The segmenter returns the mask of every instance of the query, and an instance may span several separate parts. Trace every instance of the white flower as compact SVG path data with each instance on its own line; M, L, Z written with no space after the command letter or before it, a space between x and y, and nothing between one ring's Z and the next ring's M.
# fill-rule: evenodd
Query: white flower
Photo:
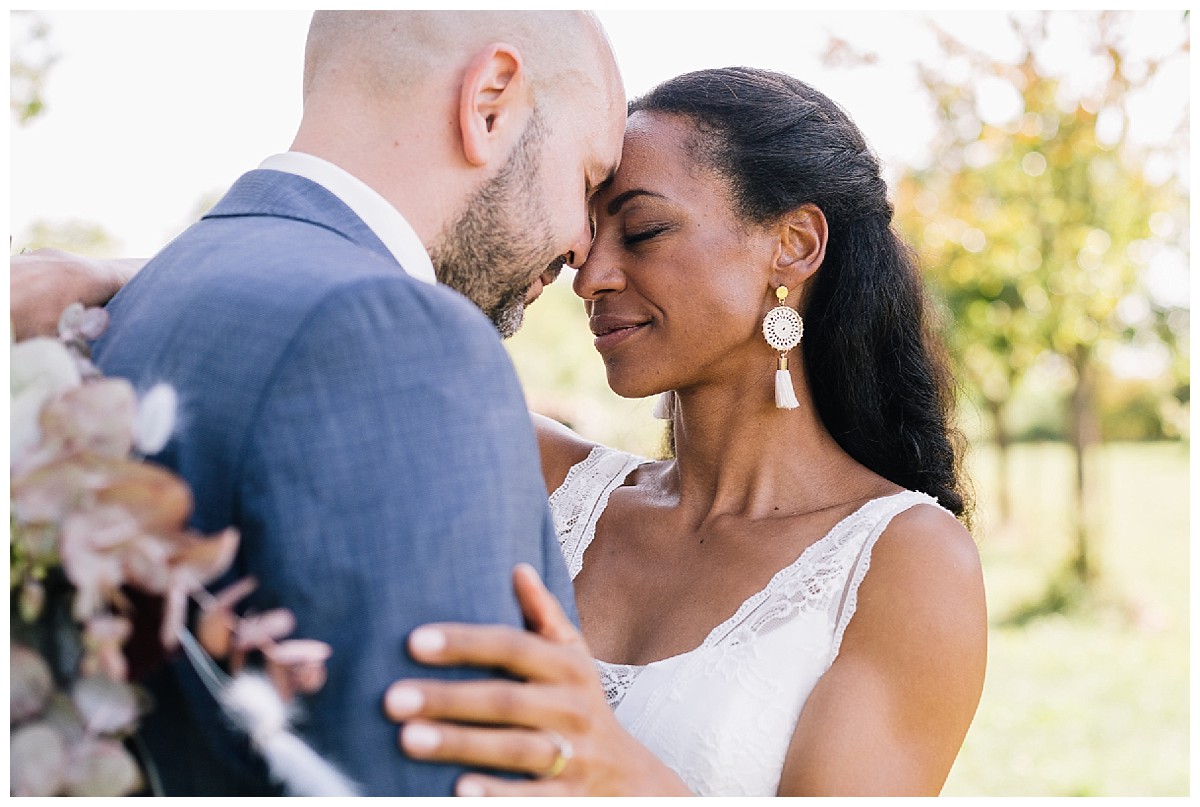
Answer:
M37 336L13 345L10 352L11 405L10 420L10 464L40 440L38 418L45 403L52 397L65 389L76 387L82 382L76 362L67 348L58 340Z
M358 786L318 755L297 736L291 732L288 709L273 686L262 675L243 673L234 677L219 694L219 700L226 714L247 734L267 762L271 777L282 784L289 796L358 796Z
M155 454L164 448L174 428L177 405L177 395L173 387L168 384L160 383L151 388L142 398L138 407L134 431L134 444L139 452L147 456Z

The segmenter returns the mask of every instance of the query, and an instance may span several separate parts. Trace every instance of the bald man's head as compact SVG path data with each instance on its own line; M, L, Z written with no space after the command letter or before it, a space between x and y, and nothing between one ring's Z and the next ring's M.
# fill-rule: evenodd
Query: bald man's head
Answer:
M581 265L592 243L587 200L616 171L625 127L625 97L612 49L596 17L586 12L401 11L329 11L314 13L305 54L304 115L292 149L320 156L358 177L401 211L429 252L440 280L468 296L504 330L515 328L523 303L533 300L564 262Z
M536 103L542 105L567 96L577 88L591 86L605 93L619 90L621 81L610 43L594 14L580 11L319 11L313 14L305 54L304 91L306 100L313 92L358 92L378 100L394 99L436 80L459 73L470 58L491 43L502 42L515 47L521 53Z

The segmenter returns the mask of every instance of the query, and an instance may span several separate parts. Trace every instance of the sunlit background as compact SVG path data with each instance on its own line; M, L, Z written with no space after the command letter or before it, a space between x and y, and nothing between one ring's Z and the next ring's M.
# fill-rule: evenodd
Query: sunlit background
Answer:
M968 435L992 625L988 681L978 716L945 791L957 795L1183 795L1189 793L1189 518L1190 20L1181 12L858 12L762 11L599 12L615 46L630 97L675 74L698 68L745 64L792 72L847 108L885 162L899 227L921 254L962 390L961 426ZM10 229L12 248L57 246L96 256L149 255L202 213L238 175L289 144L300 113L300 70L308 12L53 12L11 13ZM508 343L532 406L573 425L588 437L647 454L658 452L662 424L649 418L650 401L624 401L608 391L567 272L530 310L525 329Z

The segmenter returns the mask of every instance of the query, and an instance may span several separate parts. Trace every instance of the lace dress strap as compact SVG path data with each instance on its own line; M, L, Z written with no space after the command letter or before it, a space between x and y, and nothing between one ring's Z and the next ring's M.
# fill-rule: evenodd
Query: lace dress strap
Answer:
M869 569L872 549L894 517L919 504L929 504L944 510L934 497L918 491L905 491L898 494L875 500L871 519L866 522L860 535L861 541L841 599L830 655L830 664L838 654L844 633L856 611L857 603L857 592Z
M572 580L582 570L584 553L594 538L596 525L607 504L610 495L635 468L650 461L645 458L597 444L586 458L572 467L563 482L548 498L561 550Z

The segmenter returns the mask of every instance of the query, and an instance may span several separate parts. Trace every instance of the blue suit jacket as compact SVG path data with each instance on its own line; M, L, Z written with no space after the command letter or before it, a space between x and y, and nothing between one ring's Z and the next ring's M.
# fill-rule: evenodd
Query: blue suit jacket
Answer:
M410 278L367 226L333 195L306 178L262 169L245 174L213 210L160 252L110 303L111 325L94 352L104 373L128 377L142 391L163 380L175 386L181 403L176 434L157 460L181 473L196 494L192 526L210 533L233 523L242 531L240 550L229 579L253 574L260 582L252 608L289 607L298 618L294 636L319 639L333 646L326 686L303 701L302 736L371 794L449 794L460 769L411 761L397 749L397 727L385 720L380 703L387 684L399 677L477 677L480 672L432 670L412 663L404 649L407 633L430 620L522 623L511 589L511 568L519 561L531 562L570 609L570 585L550 521L534 437L517 379L492 324L465 297ZM167 792L174 794L273 793L261 763L226 724L186 661L179 657L150 684L158 702L142 729Z

